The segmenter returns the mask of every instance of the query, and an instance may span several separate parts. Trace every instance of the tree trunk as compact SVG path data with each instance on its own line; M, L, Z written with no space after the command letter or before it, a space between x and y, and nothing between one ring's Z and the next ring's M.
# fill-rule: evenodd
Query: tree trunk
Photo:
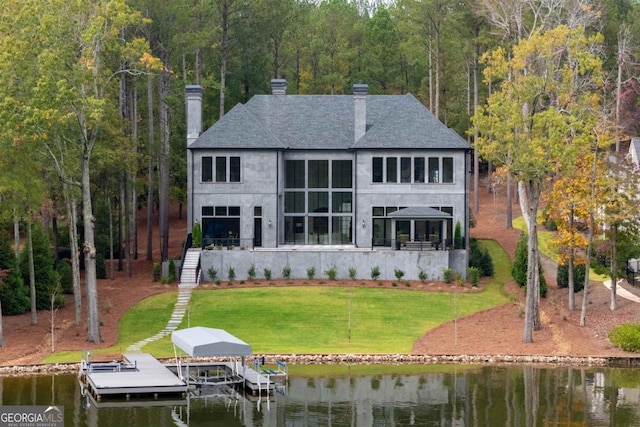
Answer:
M168 100L170 79L170 75L166 70L169 65L168 58L168 54L162 59L166 69L160 74L160 88L159 92L160 104L160 121L161 141L160 164L159 214L161 260L162 261L168 260L168 240L169 242L168 229L169 199L169 171L170 137L169 112Z
M148 178L147 201L147 225L146 252L146 260L151 261L153 260L153 255L152 238L153 232L154 180L155 149L154 134L154 120L153 97L153 78L150 73L147 77L147 90L148 112Z
M96 253L95 242L94 219L92 210L91 199L90 166L89 168L90 150L86 141L82 149L84 150L81 161L82 177L82 200L83 212L84 234L85 239L83 245L87 302L88 330L87 341L95 343L101 343L97 284L96 273Z
M109 226L109 252L110 256L109 267L109 279L114 281L115 275L115 271L114 265L115 261L114 256L114 251L113 220L113 213L112 202L110 196L107 199L108 210Z
M523 215L528 231L528 257L527 280L524 333L523 338L524 343L529 343L533 342L533 329L541 326L539 308L539 273L538 268L539 260L537 238L537 232L536 215L540 193L540 184L532 180L525 185L521 180L518 184L520 193L520 202Z
M574 279L575 270L574 266L575 248L571 244L568 265L568 271L569 309L571 311L575 310L575 297L574 292L575 288ZM570 208L569 221L569 229L571 233L574 233L574 211L573 204Z
M592 250L595 221L594 214L595 194L595 182L597 175L597 161L598 147L596 143L593 158L591 182L591 193L589 203L589 224L588 243L586 260L584 284L580 321L580 326L586 326L586 313L588 297L589 274L590 264L590 255Z
M29 279L29 283L31 303L31 325L37 325L37 316L36 297L35 276L35 272L33 251L32 228L32 224L30 218L27 221L27 239L28 259Z
M611 269L611 291L610 310L615 311L617 307L616 301L617 287L617 252L616 248L617 244L617 224L612 225L612 230Z
M75 316L75 321L76 325L81 325L81 302L82 298L81 293L80 275L79 254L79 250L77 228L77 218L76 199L71 193L69 186L63 179L62 187L67 217L67 223L69 231L69 235L71 259L71 263L73 279L74 306Z
M14 222L13 220L14 232L14 253L16 258L18 258L20 254L20 223L18 215L17 209L14 209L13 216Z

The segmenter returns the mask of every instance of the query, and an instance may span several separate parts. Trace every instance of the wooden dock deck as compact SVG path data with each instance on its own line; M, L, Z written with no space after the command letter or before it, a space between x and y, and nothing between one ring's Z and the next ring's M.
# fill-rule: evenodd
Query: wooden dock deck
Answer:
M123 362L103 363L86 363L81 369L80 378L86 386L89 393L98 401L107 396L115 398L122 397L128 399L133 396L140 397L151 397L155 399L165 397L185 396L188 386L165 366L151 355L144 353L136 354L123 354Z

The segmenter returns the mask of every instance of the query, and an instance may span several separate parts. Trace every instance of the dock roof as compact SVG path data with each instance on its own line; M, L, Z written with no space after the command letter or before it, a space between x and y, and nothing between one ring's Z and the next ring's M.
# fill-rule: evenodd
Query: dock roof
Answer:
M177 346L191 357L205 357L228 356L235 357L244 356L248 356L252 354L252 350L251 346L233 335L223 330L219 329L198 326L194 327L175 331L172 334L172 343Z

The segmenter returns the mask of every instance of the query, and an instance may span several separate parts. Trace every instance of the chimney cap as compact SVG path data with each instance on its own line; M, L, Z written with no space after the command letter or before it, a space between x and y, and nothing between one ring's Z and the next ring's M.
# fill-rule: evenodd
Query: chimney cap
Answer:
M282 95L286 94L287 84L287 83L286 79L272 79L270 82L273 96L274 95Z
M185 93L188 94L201 94L203 93L203 89L202 86L198 85L187 85L185 88Z
M368 85L364 83L360 79L359 83L353 85L353 91L354 95L367 95L368 93Z

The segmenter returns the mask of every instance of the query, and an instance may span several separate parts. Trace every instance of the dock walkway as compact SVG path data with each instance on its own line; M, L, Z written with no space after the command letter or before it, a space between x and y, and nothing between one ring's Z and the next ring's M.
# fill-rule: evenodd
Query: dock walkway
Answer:
M81 379L87 387L88 392L98 401L107 396L116 398L121 397L128 399L132 396L149 397L155 398L185 395L188 386L165 366L151 355L145 353L123 354L124 363L84 363L80 373Z

